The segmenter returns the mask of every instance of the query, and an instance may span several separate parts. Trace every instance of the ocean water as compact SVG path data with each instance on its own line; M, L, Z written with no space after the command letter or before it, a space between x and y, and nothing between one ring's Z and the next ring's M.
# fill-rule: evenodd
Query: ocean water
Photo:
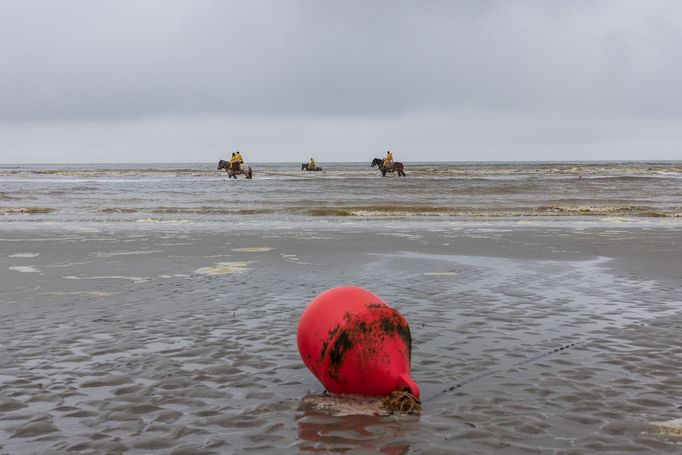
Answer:
M320 163L324 172L301 172L299 163L254 163L254 180L231 180L212 163L190 164L0 165L0 219L14 227L19 223L59 223L127 225L131 223L192 224L200 226L229 223L233 226L278 225L312 221L335 222L351 220L498 220L528 218L548 220L572 217L599 219L618 217L641 219L682 217L682 161L658 162L573 162L551 163L535 162L473 163L405 163L406 178L391 174L385 178L367 163Z
M231 180L213 164L83 165L1 165L0 177L0 453L162 453L185 454L333 452L402 454L539 453L681 453L682 347L678 341L682 320L679 285L682 280L682 162L594 163L405 163L406 178L382 177L367 164L321 164L327 172L302 172L299 163L253 164L254 180ZM350 284L371 289L408 319L412 338L411 374L421 388L421 415L384 415L372 401L363 404L330 395L302 363L296 345L297 323L307 302L328 288Z

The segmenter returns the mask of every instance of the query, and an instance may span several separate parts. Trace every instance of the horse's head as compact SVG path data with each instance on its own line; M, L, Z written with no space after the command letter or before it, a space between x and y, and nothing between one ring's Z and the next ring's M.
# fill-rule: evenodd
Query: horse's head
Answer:
M308 165L307 163L302 163L301 168L301 170L303 170L307 169Z
M217 169L219 170L222 169L227 169L227 165L226 161L221 159L222 160L219 160Z
M379 158L374 158L371 164L371 167L379 166L383 164L383 160Z

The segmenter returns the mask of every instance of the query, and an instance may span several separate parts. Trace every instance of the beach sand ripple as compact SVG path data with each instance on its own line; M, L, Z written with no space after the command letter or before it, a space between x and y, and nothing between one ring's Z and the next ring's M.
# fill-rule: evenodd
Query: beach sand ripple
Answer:
M246 453L275 453L305 451L369 453L679 453L682 347L676 341L682 327L678 287L680 233L674 230L631 232L639 241L625 250L612 233L523 227L516 230L409 232L381 235L366 231L298 232L278 231L266 239L277 254L258 254L258 262L250 262L255 252L241 249L263 244L259 232L227 238L223 232L170 231L139 233L116 232L46 233L45 237L59 240L40 242L40 255L29 259L41 273L13 273L11 255L28 251L21 233L6 232L0 267L5 300L0 307L0 453ZM300 360L296 346L296 325L305 305L320 292L337 285L350 283L370 288L405 315L412 329L412 375L421 387L421 415L388 415L379 408L380 400L329 396ZM236 268L241 272L209 273L216 267ZM117 254L124 251L151 251L155 254ZM647 259L644 250L661 252Z

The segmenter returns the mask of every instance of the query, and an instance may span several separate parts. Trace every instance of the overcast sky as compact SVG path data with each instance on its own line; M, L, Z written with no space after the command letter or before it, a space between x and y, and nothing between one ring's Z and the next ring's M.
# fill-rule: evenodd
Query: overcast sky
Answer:
M312 156L319 161L366 161L391 149L397 159L406 161L435 160L462 161L495 160L682 159L682 2L678 0L535 0L465 1L329 0L0 0L0 163L109 162L213 162L239 148L248 161L303 161Z

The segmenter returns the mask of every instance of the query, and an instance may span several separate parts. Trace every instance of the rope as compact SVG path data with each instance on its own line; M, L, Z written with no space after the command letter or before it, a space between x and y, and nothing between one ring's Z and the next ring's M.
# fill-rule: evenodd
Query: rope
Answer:
M405 414L420 414L422 409L420 400L407 391L393 391L391 395L383 399L382 403L382 407L392 413L395 412L399 412Z
M560 346L547 352L542 353L532 357L513 364L505 369L492 370L484 372L473 377L464 380L424 400L426 401L430 401L444 394L455 390L465 385L477 380L520 366L537 361L537 360L573 347L581 343L580 341L569 344Z

